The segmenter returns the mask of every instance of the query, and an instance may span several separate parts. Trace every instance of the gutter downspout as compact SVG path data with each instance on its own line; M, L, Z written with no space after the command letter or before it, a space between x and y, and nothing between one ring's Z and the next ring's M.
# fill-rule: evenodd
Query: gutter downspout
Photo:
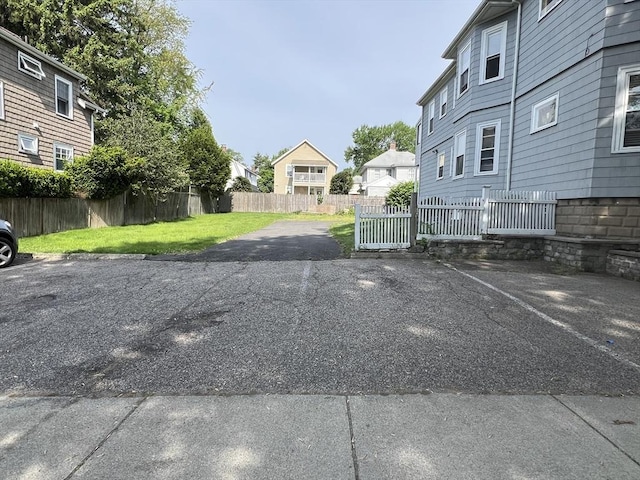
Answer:
M522 12L522 3L518 0L513 0L513 3L518 3L516 35L514 58L514 64L512 78L512 87L510 103L509 126L509 132L505 186L505 190L509 191L511 187L512 161L514 134L515 106L517 79L519 58L520 42L520 35Z

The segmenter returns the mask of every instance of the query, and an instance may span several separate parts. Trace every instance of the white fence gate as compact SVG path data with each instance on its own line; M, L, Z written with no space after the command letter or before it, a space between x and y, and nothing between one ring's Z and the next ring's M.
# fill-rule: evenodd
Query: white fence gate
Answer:
M397 249L408 248L411 244L411 232L412 216L410 207L398 207L382 205L376 206L367 206L355 204L355 250L378 249Z
M555 235L555 210L557 202L555 192L533 191L490 191L489 187L483 187L482 197L456 199L435 197L424 199L417 206L418 215L417 239L481 239L483 234L522 235Z

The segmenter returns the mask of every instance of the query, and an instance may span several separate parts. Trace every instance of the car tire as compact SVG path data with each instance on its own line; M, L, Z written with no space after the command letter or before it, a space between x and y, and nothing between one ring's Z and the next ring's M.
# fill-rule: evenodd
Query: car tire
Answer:
M0 268L4 268L10 266L13 262L15 258L16 254L16 247L8 240L4 238L0 238Z

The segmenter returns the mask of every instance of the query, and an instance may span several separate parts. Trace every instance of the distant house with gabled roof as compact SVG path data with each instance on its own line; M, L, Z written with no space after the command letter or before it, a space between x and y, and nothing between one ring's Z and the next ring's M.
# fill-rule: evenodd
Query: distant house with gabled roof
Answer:
M338 165L311 143L305 139L272 162L274 169L274 193L281 194L299 194L322 195L329 193L331 180L337 171Z
M362 176L362 183L361 190L367 196L385 196L394 185L403 182L416 180L416 170L415 155L410 152L396 150L396 143L392 142L389 149L363 165L359 171Z

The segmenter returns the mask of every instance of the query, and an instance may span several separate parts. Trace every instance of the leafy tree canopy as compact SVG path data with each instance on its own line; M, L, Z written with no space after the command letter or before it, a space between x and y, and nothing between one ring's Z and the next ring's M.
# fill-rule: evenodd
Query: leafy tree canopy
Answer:
M272 165L272 162L290 150L290 148L284 148L270 157L267 155L260 153L255 153L253 160L253 168L259 176L258 183L258 187L261 192L270 193L274 191L274 169Z
M229 189L229 191L234 192L249 192L253 191L252 186L249 180L245 177L237 176L234 180L232 185Z
M330 185L330 194L348 194L351 189L353 185L353 178L351 169L346 169L340 172L339 172L332 177Z
M409 206L411 202L411 197L413 193L414 189L414 182L410 181L399 183L393 186L388 193L385 199L385 204L393 206Z
M391 142L395 141L397 150L415 153L415 141L416 129L400 121L391 124L371 127L363 124L352 133L353 145L348 147L345 151L345 161L354 163L355 172L357 171L367 162L389 149Z

